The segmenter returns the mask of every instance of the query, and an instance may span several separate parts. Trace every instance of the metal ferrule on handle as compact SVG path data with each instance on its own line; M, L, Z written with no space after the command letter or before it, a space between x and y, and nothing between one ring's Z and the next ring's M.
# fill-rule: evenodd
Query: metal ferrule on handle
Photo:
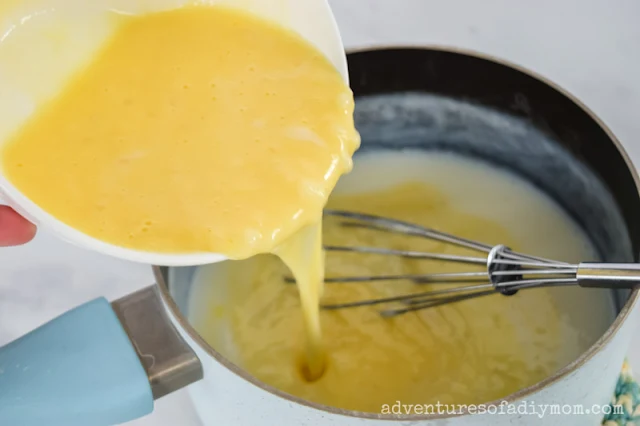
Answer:
M634 263L580 263L577 269L576 276L578 283L581 287L592 288L608 288L633 289L640 284L640 264Z

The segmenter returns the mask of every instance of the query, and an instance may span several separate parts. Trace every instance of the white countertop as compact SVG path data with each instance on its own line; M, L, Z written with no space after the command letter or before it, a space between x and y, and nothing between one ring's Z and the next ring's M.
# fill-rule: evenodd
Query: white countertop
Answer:
M347 47L358 47L385 44L437 44L467 48L501 57L533 70L549 78L575 94L605 122L621 140L636 164L640 164L640 27L637 23L640 16L640 3L636 0L540 0L533 2L518 2L511 0L332 0L332 4ZM42 231L33 242L25 247L0 249L0 346L84 301L100 296L114 299L154 282L148 267L107 258L69 246ZM200 426L186 393L181 391L158 401L153 415L127 424L133 426ZM630 362L640 370L640 329L629 353Z

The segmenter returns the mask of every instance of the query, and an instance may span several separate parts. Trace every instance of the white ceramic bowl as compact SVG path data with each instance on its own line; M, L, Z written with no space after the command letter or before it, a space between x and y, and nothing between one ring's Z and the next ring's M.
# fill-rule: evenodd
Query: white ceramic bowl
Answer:
M77 69L91 59L91 54L99 48L113 29L106 18L106 10L129 14L136 14L180 7L194 2L189 0L95 0L88 2L81 0L18 0L0 5L0 94L0 144L31 115L38 104L54 96ZM205 0L198 3L226 5L241 8L276 22L295 31L323 52L348 83L346 57L337 25L326 0ZM188 266L212 263L226 259L223 255L211 253L171 254L138 251L103 242L77 230L50 215L18 190L4 177L0 168L0 192L5 202L38 226L46 228L70 243L108 255L136 262L170 266ZM52 29L63 28L68 36L63 42L51 40L47 34ZM31 26L28 31L22 27Z

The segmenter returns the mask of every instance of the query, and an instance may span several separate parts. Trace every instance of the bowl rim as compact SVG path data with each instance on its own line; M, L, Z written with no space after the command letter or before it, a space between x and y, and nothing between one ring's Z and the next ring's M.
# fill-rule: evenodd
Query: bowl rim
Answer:
M392 421L421 421L456 418L472 415L467 407L453 414L381 414L342 409L308 401L275 388L259 380L224 357L206 342L183 315L170 294L169 289L159 266L152 266L162 299L184 331L211 357L239 377L269 393L294 403L329 413L353 418ZM492 62L522 73L539 81L554 89L571 101L593 120L607 135L622 157L630 172L640 196L640 179L637 171L627 152L621 143L605 123L589 108L569 92L547 78L526 68L501 58L474 50L440 44L372 44L346 50L346 55L388 50L427 50L458 54ZM532 385L499 399L476 405L488 406L497 406L516 403L562 380L578 369L582 367L606 346L620 330L639 299L640 289L634 289L618 313L614 321L598 340L593 344L576 359L550 376Z

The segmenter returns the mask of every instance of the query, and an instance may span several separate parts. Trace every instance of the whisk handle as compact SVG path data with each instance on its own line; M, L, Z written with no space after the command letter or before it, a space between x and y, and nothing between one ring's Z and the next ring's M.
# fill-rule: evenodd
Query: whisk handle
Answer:
M577 268L576 275L578 283L581 287L621 289L633 289L640 284L640 264L636 263L580 263Z

